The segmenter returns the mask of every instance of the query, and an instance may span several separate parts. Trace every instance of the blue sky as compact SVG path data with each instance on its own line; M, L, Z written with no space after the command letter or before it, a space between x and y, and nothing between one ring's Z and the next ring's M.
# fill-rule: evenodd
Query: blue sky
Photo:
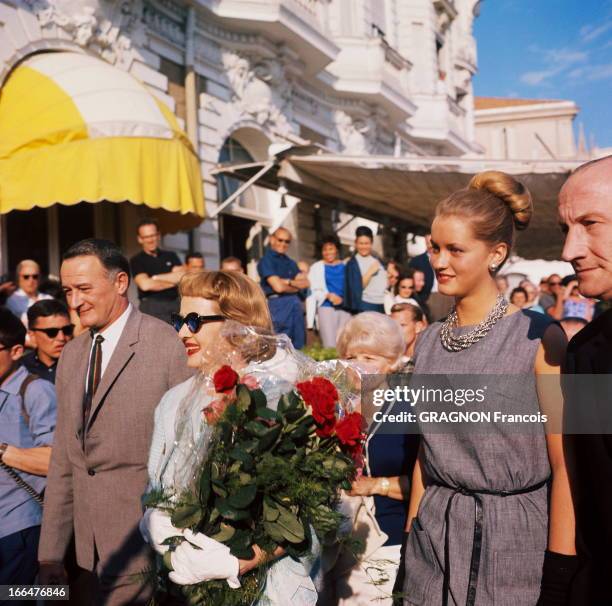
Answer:
M592 134L598 147L612 147L612 0L484 0L481 4L480 16L476 19L474 29L478 47L478 63L479 71L474 80L475 95L529 98L566 99L575 101L581 109L574 123L577 136L579 122L583 123L588 143Z

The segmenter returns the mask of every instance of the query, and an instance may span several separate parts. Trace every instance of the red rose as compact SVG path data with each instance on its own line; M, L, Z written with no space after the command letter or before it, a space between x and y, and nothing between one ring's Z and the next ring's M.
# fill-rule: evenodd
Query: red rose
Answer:
M354 447L359 445L364 438L364 434L363 430L364 426L364 420L361 414L357 412L354 412L347 415L337 423L335 429L336 435L342 444Z
M213 376L213 381L216 393L228 393L235 387L239 379L239 375L228 365L224 365L217 370Z
M333 435L336 423L335 418L326 420L316 428L316 435L322 438L326 438Z
M312 414L315 421L319 426L329 426L329 422L335 422L335 418L336 404L339 398L338 393L334 385L327 379L320 377L315 377L312 380L298 383L296 387L304 401L308 405L312 407Z

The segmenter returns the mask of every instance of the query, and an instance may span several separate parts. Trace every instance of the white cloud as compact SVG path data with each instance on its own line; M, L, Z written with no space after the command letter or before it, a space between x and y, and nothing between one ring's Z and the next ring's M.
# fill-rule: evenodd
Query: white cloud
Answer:
M520 76L520 81L524 83L529 85L536 86L541 84L558 73L556 70L546 70L540 71L526 72Z
M612 28L612 19L610 19L601 24L593 25L587 25L582 27L579 32L582 41L587 43L593 41Z
M546 69L537 70L526 72L520 76L521 82L533 86L539 86L547 83L547 81L556 76L563 73L576 64L583 63L588 60L588 52L575 50L570 48L548 49L541 49L534 47L529 49L534 53L538 53L543 57L543 61L546 66Z
M572 79L579 79L591 81L605 80L612 78L612 63L606 64L585 66L572 70L567 76Z
M580 62L586 61L588 58L588 52L575 50L566 48L559 49L549 49L544 51L545 60L556 67L565 67Z

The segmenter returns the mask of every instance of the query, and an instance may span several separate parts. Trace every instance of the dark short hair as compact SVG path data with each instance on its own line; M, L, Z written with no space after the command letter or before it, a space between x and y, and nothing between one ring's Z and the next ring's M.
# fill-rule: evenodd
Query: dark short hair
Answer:
M410 311L412 315L413 321L418 322L423 321L424 315L422 309L410 303L395 303L391 309L391 313L399 313L405 311Z
M355 237L356 239L360 237L364 236L368 237L372 242L374 238L374 236L372 231L369 227L365 226L358 226L355 232Z
M512 300L512 297L516 294L523 294L528 300L528 294L526 290L524 288L520 287L515 287L511 292L510 296L510 300Z
M14 315L7 307L0 307L0 344L5 347L10 348L16 345L25 345L26 334L26 330L21 320Z
M393 289L396 296L399 292L399 286L401 282L405 279L410 279L414 280L414 269L409 267L407 268L403 268L395 284Z
M339 251L341 246L339 238L334 234L330 234L323 237L320 242L320 247L322 248L323 246L327 244L331 244L335 246Z
M38 318L43 317L48 317L56 315L64 316L70 318L68 310L65 304L58 300L54 299L44 299L33 304L27 311L28 326L32 328L35 324Z
M187 254L185 258L185 262L187 263L190 259L195 258L199 259L203 259L203 257L202 253L198 252L192 252L188 254Z
M138 234L140 230L141 227L148 225L154 225L159 233L160 228L159 227L159 223L157 219L151 217L147 217L140 220L137 225L136 233Z
M221 260L221 265L222 265L227 262L228 263L238 263L242 268L242 261L237 257L233 256L229 256L224 258Z
M109 274L116 274L120 272L126 273L129 280L130 274L129 262L120 249L114 242L107 240L91 238L80 241L73 245L62 256L63 261L80 256L96 256Z

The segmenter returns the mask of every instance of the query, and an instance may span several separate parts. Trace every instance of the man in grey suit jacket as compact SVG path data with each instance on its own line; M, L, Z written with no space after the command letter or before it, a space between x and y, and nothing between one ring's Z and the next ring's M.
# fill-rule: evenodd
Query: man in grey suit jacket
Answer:
M133 308L126 297L130 279L128 262L114 243L102 240L90 239L75 244L65 253L61 269L62 284L69 306L77 312L83 325L90 330L66 345L57 368L58 419L46 493L39 553L41 583L62 581L63 575L62 561L74 529L78 565L97 575L96 603L111 606L127 604L147 604L152 590L138 579L138 574L151 567L151 553L140 537L138 526L142 513L141 498L147 483L147 462L153 427L154 410L165 392L190 376L184 347L170 326Z

